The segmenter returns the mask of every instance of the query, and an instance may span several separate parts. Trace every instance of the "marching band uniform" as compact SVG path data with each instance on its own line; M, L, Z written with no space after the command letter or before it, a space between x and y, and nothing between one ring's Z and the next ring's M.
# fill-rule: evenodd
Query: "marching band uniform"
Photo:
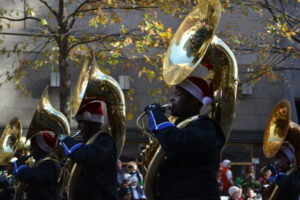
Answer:
M90 132L85 129L81 129L81 133L83 137L84 144L77 141L70 137L66 137L62 142L62 145L66 153L74 162L79 164L82 168L78 180L78 184L76 190L76 199L114 200L117 199L117 182L116 184L117 169L116 148L113 139L109 133L100 131L100 126L104 121L104 116L101 105L101 102L96 100L87 103L82 106L75 118L79 122L87 123L90 122L99 124L99 129L93 132ZM89 140L94 140L94 142L89 143Z
M291 175L287 175L281 174L283 175L278 175L278 179L276 181L277 186L278 184L279 190L279 195L278 200L284 200L288 198L288 199L293 200L297 200L299 199L300 191L300 172L296 171L295 171L290 174Z
M28 200L56 200L60 199L59 194L58 178L60 170L60 166L55 160L51 159L43 159L46 157L36 157L35 153L31 152L36 161L33 167L29 167L29 166L25 164L26 156L21 156L18 160L13 163L13 173L20 181L28 184ZM37 144L38 148L47 154L51 152L55 145L55 141L54 136L50 131L42 131L31 139L31 149L35 148L35 144Z
M181 129L175 126L189 117L183 116L177 116L180 118L173 125L163 114L162 108L154 103L145 108L149 113L149 118L152 132L156 134L156 137L167 155L167 158L160 168L158 180L158 193L160 200L178 199L193 200L206 199L204 200L216 199L220 199L218 192L218 186L216 178L219 167L220 150L225 142L225 137L221 129L218 124L206 116L200 115L191 123L187 126ZM210 104L212 100L209 95L209 87L205 81L199 77L189 77L178 86L192 95L205 105ZM170 98L171 105L172 103Z
M290 142L286 141L285 141L277 154L279 154L283 153L283 154L287 159L289 163L290 168L288 169L283 169L279 172L274 166L272 171L276 173L274 178L275 182L278 186L279 190L278 200L284 200L288 198L290 200L297 200L299 199L300 191L300 173L296 168L293 172L288 175L286 173L287 171L292 169L295 168L296 160L295 159L295 150L293 146ZM278 164L278 156L275 156L275 160Z

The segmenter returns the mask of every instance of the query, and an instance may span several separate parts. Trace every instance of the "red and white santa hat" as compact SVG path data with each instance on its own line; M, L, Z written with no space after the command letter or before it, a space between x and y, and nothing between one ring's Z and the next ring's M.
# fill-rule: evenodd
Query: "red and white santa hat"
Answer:
M45 152L50 153L53 149L55 146L55 133L53 131L47 130L42 130L37 133L35 137L37 143L41 150L43 150Z
M101 101L97 100L92 100L94 101L90 101L81 106L75 118L76 121L86 121L98 123L104 123L104 115L101 104Z
M187 91L195 97L204 105L209 105L212 103L213 99L213 93L211 89L206 81L200 77L194 76L189 76L189 77L177 85L181 87Z

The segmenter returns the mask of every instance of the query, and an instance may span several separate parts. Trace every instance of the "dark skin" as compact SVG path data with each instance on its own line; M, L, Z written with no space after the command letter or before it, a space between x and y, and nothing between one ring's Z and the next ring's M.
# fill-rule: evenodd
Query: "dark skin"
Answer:
M33 137L30 141L30 153L33 157L35 160L39 160L47 156L48 154L48 153L41 150L37 143L35 138Z
M91 122L87 121L81 121L83 120L79 121L78 122L78 128L81 132L81 134L84 140L87 141L92 135L100 130L101 130L101 128L102 124L100 123Z
M279 171L284 172L288 171L288 170L290 167L290 163L288 159L282 151L281 150L275 155L275 159L276 167Z
M175 86L169 100L171 104L172 108L171 109L171 115L181 118L188 118L188 117L196 115L200 113L200 110L202 106L198 99L197 99L188 92L182 88L178 86Z

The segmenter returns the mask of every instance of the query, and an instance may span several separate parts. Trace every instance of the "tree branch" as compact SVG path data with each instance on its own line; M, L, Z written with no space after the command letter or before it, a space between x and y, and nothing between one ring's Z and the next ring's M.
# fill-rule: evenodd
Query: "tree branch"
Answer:
M75 16L81 8L89 2L91 1L88 0L86 0L80 4L72 13L67 16L67 20L71 18L72 16L73 19L71 20L73 20Z
M69 47L68 52L70 51L75 47L82 44L85 44L98 41L105 39L109 37L113 37L113 33L112 35L102 37L100 36L97 37L89 40L83 40L79 42L74 43L74 44ZM120 36L120 34L116 35L114 36Z
M112 34L103 36L99 36L99 35L92 39L88 40L83 40L75 43L69 47L68 51L69 51L76 46L81 45L79 44L84 44L88 43L95 42L99 41L104 40L111 37L120 37L122 34L124 37L124 34L120 33L114 33L116 34ZM128 35L132 35L130 34L136 31L140 29L133 29L129 31L125 34Z
M134 10L132 9L136 10L140 10L152 8L160 8L157 6L143 6L139 7L117 7L119 8L113 7L107 7L101 8L104 10ZM98 10L97 8L94 8L90 9L80 10L75 14L82 13L90 12Z
M37 51L35 56L33 60L36 60L38 56L39 55L44 52L41 52L44 50L51 41L51 38L47 38L49 39L44 43L42 43L33 50L37 50L40 46L42 48L38 51Z
M46 1L42 0L38 0L45 5L52 13L57 19L58 15L58 14Z
M258 78L263 76L273 71L273 72L278 71L293 70L300 71L300 68L290 67L286 68L282 67L277 67L279 68L272 68L259 73L255 76L244 81L247 83L248 82L254 81L252 80L258 79ZM255 74L258 72L250 72L249 73Z
M39 18L33 17L28 16L23 18L12 18L1 16L0 19L4 19L10 21L23 21L27 19L35 20L40 22L40 19Z
M265 0L265 4L266 4L265 8L270 12L272 16L274 21L277 23L278 21L276 16L275 15L275 14L271 8L269 4L268 0Z

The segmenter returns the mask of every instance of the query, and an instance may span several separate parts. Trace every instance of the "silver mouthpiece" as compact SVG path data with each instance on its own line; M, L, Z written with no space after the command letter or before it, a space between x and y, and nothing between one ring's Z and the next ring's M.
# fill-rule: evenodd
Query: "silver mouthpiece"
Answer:
M81 131L80 129L79 131L78 131L73 135L70 137L74 138L79 135L80 135Z
M166 110L171 110L172 106L170 103L169 104L165 104L160 107L164 108Z

